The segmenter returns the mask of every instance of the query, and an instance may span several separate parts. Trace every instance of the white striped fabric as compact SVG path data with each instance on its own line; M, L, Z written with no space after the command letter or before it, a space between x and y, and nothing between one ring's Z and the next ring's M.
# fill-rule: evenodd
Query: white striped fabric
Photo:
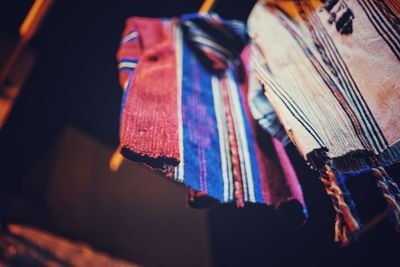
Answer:
M397 120L400 109L400 66L399 61L400 35L375 1L346 1L346 6L352 13L352 32L343 34L334 23L329 22L333 15L325 10L320 1L294 1L274 1L275 4L264 4L260 2L255 6L248 20L249 34L252 39L252 61L258 78L263 85L267 96L290 137L305 158L312 152L321 148L329 149L329 156L335 159L341 171L351 171L362 169L367 166L362 151L373 152L383 164L400 161L400 125ZM338 16L345 13L341 11Z

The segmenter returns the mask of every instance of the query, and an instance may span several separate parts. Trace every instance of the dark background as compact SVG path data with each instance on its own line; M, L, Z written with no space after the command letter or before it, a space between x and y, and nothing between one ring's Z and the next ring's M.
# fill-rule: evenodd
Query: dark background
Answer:
M30 166L51 147L66 125L71 125L107 144L114 147L118 144L118 121L121 96L115 57L126 18L133 16L168 17L197 11L203 1L195 0L141 0L90 1L80 0L57 0L31 44L37 56L37 61L4 128L0 132L0 190L10 195L18 195ZM346 248L341 248L333 242L334 212L315 173L309 170L293 148L288 148L302 183L309 213L309 220L302 228L295 228L283 222L278 214L268 208L254 207L239 209L228 206L216 208L210 211L209 218L213 263L217 266L381 266L400 266L398 256L400 241L389 222L383 221L360 237L359 241ZM348 181L359 211L362 222L366 222L385 208L371 176L361 176ZM33 1L10 1L0 2L0 30L16 38L19 26ZM246 19L255 1L245 1L219 0L215 10L224 18ZM31 201L40 203L40 197L31 197ZM392 171L393 177L400 173L398 169Z

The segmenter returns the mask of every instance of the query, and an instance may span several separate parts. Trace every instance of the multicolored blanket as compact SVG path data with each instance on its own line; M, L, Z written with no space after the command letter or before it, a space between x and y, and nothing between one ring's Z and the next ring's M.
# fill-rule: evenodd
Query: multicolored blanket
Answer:
M355 173L361 171L370 171L376 176L378 185L383 194L395 225L400 229L400 192L395 182L386 172L384 167L400 161L400 124L396 122L400 113L400 63L400 37L398 12L400 8L399 1L386 1L370 0L348 1L341 0L329 1L292 1L260 1L254 8L248 20L249 34L252 39L251 57L259 80L264 85L265 93L285 128L288 135L305 159L309 161L320 173L327 192L332 199L336 213L336 240L346 245L359 230L361 226L354 209L354 204L345 186L345 173Z
M125 89L122 107L120 136L123 155L129 159L145 163L153 168L163 171L167 176L191 189L192 201L196 202L202 196L210 197L220 203L236 202L237 207L243 207L246 202L265 204L280 208L285 203L296 203L301 214L305 211L303 197L298 180L281 142L256 129L258 125L251 119L249 107L247 103L247 65L243 63L239 56L247 41L244 25L235 21L224 21L214 14L201 15L191 14L178 18L166 19L132 18L128 20L118 55L121 84ZM256 140L263 140L261 146Z

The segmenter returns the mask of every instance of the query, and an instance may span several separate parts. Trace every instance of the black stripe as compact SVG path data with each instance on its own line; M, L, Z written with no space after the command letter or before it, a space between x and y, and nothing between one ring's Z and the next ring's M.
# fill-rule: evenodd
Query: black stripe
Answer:
M318 62L316 63L319 65L316 65L310 60L310 62L319 75L320 75L324 82L328 87L329 89L330 85L333 85L340 93L340 91L337 87L336 83L335 83L322 65ZM300 47L307 58L309 58L308 53L307 55L306 46L307 48L305 41L299 36L290 32L290 33L296 41ZM348 118L351 124L355 134L360 140L361 136L359 136L357 128L350 116L349 111L343 108L342 110L344 111ZM361 133L369 147L366 147L363 145L367 150L371 145L368 138L366 136L363 127L361 127ZM334 93L330 88L329 91L333 96L341 107L342 107L342 105ZM286 20L286 16L281 16L278 12L278 18L282 21ZM347 98L343 97L345 104L351 108L349 104ZM317 66L319 66L322 70L322 74L317 68ZM288 22L286 22L287 26L287 27L291 27ZM361 124L361 123L356 116L357 121ZM294 31L295 33L295 31L292 27L292 31ZM323 74L325 74L325 77L323 77ZM312 53L310 49L311 55Z
M315 130L308 122L303 119L305 118L300 118L301 116L290 101L287 99L285 97L282 93L277 91L271 86L271 88L281 101L291 113L306 130L315 140L319 145L321 147L326 147L326 146L320 137ZM284 101L286 100L287 102Z
M327 47L329 49L324 49L330 57L331 63L335 70L341 76L338 76L339 82L343 88L343 83L346 88L355 107L358 112L361 116L360 117L365 127L368 132L370 138L373 142L376 149L379 151L383 150L389 145L376 121L364 99L357 85L352 77L348 68L341 56L331 37L327 34L325 29L317 16L313 15L314 19L320 27L316 25L320 30L316 32L321 34L321 39ZM375 140L374 140L373 136L375 136L380 145L377 145ZM358 92L358 96L354 93Z
M290 97L291 96L287 94L286 91L283 90L283 92L286 96L288 98L294 103L299 110L303 116L307 119L307 117L300 108L296 105L294 100ZM258 61L254 60L252 61L254 61L260 66L259 68L263 69L261 65ZM280 89L282 87L277 84L275 86ZM267 72L268 71L269 73L268 68L264 68L266 69L263 71ZM271 83L275 83L275 81L271 79ZM307 120L310 125L312 123L308 120ZM268 79L264 78L265 81L268 81L266 80ZM255 56L254 53L253 55Z
M338 75L333 75L338 78L339 85L341 86L336 86L337 88L341 93L346 102L346 104L350 106L351 109L353 109L350 105L349 101L350 102L354 105L358 113L361 113L357 105L355 104L356 102L353 95L350 90L340 90L340 89L345 87L348 89L348 83L338 74L341 74L338 68L333 64L335 62L332 62L332 58L328 59L330 60L329 64L331 64L337 74ZM371 145L370 141L369 139L373 142L375 148L376 147L377 147L376 141L372 138L369 138L368 137L366 131L368 131L368 134L371 135L369 127L366 123L363 116L359 116L355 114L358 119L359 123L361 118L362 123L360 123L362 125L361 129L363 136L368 140L366 140L369 145ZM344 94L342 93L346 92L350 95ZM327 50L323 48L325 53ZM328 53L326 53L326 54L328 58ZM331 75L327 74L325 74L329 76ZM334 97L336 97L335 94Z
M337 89L337 86L330 76L319 62L317 62L318 66L322 69L323 73L322 73L317 69L317 65L316 65L309 59L310 63L311 63L315 70L320 76L325 84L326 84L328 88L332 85L336 87ZM302 40L301 36L294 35L292 32L291 34L298 44L307 58L309 58L309 57L306 50L306 44L304 40ZM352 119L349 113L350 112L343 108L342 109L345 113L350 121L356 136L360 137L358 133L357 128ZM333 96L341 107L342 107L342 105L339 100L331 89L329 89L329 91ZM346 105L350 106L346 98L344 96L343 99L345 101ZM365 137L364 129L361 126L361 130L364 137ZM365 138L368 145L369 146L371 146L369 142L368 138ZM285 18L278 15L282 21ZM368 148L363 145L365 149L369 149ZM325 74L326 77L323 77L323 74ZM340 91L339 88L337 91L341 92ZM290 27L289 25L286 26ZM312 54L311 50L310 51Z
M369 124L370 124L372 129L370 129L370 126L365 122L365 118L362 116L357 116L357 112L363 114L361 113L358 106L362 106L364 113L365 111L363 105L356 101L357 97L351 90L342 90L350 95L349 96L341 95L346 99L350 99L357 111L355 114L362 127L361 128L363 136L367 139L367 142L371 147L370 138L373 143L376 150L380 151L382 149L377 144L374 138L375 136L380 144L381 141L377 135L372 135L370 131L373 130L373 124L368 120ZM315 26L321 30L319 31L314 31L315 39L319 37L315 36L321 32L326 32L322 24L319 20L319 18L314 15L312 17L321 27ZM347 87L352 85L350 83L346 82L344 78L340 79L341 76L335 75L338 79L340 85L343 87L343 82L345 86L346 84L346 89L350 89ZM331 53L326 53L326 54L330 61L327 63L335 67L332 57ZM328 34L324 34L328 37L327 39L332 45L336 50L337 54L340 58L340 54L334 45ZM311 27L314 27L310 22L306 16L305 20L309 23ZM334 71L341 74L338 68L335 68ZM330 51L321 46L324 51L322 52ZM340 60L337 59L341 67ZM341 91L339 86L337 89ZM347 105L349 100L346 100ZM369 131L367 136L366 131ZM320 40L318 38L315 42ZM322 39L323 35L319 38ZM351 76L348 71L350 78ZM368 119L368 116L364 116L367 118ZM361 117L361 122L359 121ZM328 56L331 55L331 58ZM346 72L347 79L348 77ZM346 68L348 70L347 65ZM353 82L355 84L354 79ZM322 43L319 44L322 45ZM300 7L301 9L301 4ZM309 29L312 30L314 29ZM344 62L343 63L345 66ZM329 46L329 42L328 43Z
M393 40L389 40L386 38L389 38L390 39L387 33L384 29L379 27L379 22L375 21L371 16L373 16L373 14L369 14L369 12L373 13L368 9L368 7L364 6L363 1L358 0L360 1L358 1L364 11L366 15L375 29L381 36L386 42L393 53L397 58L400 62L400 49L395 45L392 44ZM384 35L381 31L385 32L385 34Z
M291 96L284 96L282 92L280 92L286 100L287 100L290 105L295 111L295 113L299 116L295 116L295 115L292 110L288 107L282 99L282 98L278 96L284 104L292 114L303 126L312 136L321 147L326 147L323 141L311 126L311 122L308 121L306 116L290 97ZM264 79L264 82L269 84L269 83L266 78L263 78L264 75L261 72L260 76ZM272 84L271 89L273 89L272 87L275 87L280 91L280 89L279 85L274 85ZM257 60L252 60L257 64L261 64L256 61ZM260 65L259 67L255 66L257 69L262 68ZM310 131L310 129L314 132L312 134ZM301 116L301 115L305 116L302 118L298 118L303 116ZM301 122L303 121L306 125L305 125ZM276 91L275 94L277 95Z
M338 50L332 41L332 46L336 52L337 58L338 58L338 62L344 74L348 84L354 90L352 91L349 90L359 102L358 102L362 109L362 113L356 105L357 112L358 111L365 116L361 116L362 121L366 124L364 120L365 118L371 126L371 130L372 130L377 138L382 149L384 149L389 146L388 142L383 134L383 133L365 100L365 99L361 93L359 88L352 76L347 66L341 57ZM353 93L355 92L359 95ZM341 61L340 63L339 58Z
M387 5L385 0L381 0L379 1L375 1L376 5L379 5L381 10L382 10L382 13L390 23L395 30L396 30L399 35L400 33L400 23L399 19L392 9ZM394 18L397 21L393 21Z
M308 121L306 116L296 104L290 96L284 94L285 92L281 92L280 87L279 85L275 85L271 80L271 84L264 78L263 78L265 83L270 84L271 88L279 98L286 107L291 113L299 122L305 128L321 147L326 147L326 146L320 137L315 130L311 125L311 122ZM259 76L263 76L262 74Z
M400 37L398 36L398 32L393 29L392 26L391 22L388 20L387 16L384 15L381 8L378 6L377 5L375 1L366 1L370 3L369 4L375 11L376 16L381 20L383 24L385 24L387 30L391 33L393 38L397 41L398 45L400 42Z

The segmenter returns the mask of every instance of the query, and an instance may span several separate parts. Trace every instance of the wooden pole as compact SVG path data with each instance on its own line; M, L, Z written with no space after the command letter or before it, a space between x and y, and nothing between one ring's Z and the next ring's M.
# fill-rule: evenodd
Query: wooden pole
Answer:
M205 14L203 13L208 13L213 10L214 7L217 1L218 0L205 0L199 10L199 13Z
M20 56L23 52L27 44L32 38L35 34L40 24L47 12L51 5L53 0L36 0L32 6L24 20L19 29L20 38L18 42L11 53L5 64L0 72L0 88L5 85L6 81L14 67Z

